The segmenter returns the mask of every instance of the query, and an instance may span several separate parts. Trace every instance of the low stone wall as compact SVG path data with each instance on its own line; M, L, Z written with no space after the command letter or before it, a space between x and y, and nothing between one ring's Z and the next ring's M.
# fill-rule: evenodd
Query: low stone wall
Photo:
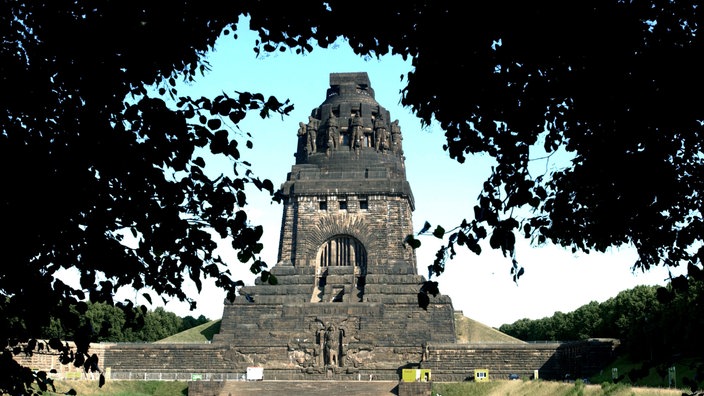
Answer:
M400 382L398 386L398 396L427 396L431 395L431 390L432 384L429 382Z
M562 375L558 357L561 344L557 343L529 344L452 344L430 345L428 349L428 358L421 363L421 368L432 370L432 377L434 381L452 382L463 381L473 379L474 369L488 369L491 378L508 378L508 374L517 374L523 377L532 377L535 370L539 370L539 377L549 379L557 378Z
M438 344L429 346L426 360L421 363L421 367L431 369L433 380L453 382L473 379L474 369L489 369L490 377L507 379L509 374L516 374L525 378L533 378L536 370L539 378L551 380L564 379L568 374L573 378L588 377L598 372L614 358L614 351L618 344L617 340L609 339L590 339L590 340L560 343L490 344Z
M517 374L522 377L532 378L536 369L541 379L562 379L568 374L573 378L587 377L597 372L613 359L617 340L608 340L595 339L568 343L484 344L429 344L425 360L404 362L396 369L365 367L318 370L304 370L292 363L290 367L267 367L266 362L258 362L264 369L265 378L273 380L356 380L370 378L377 380L399 380L402 368L431 368L433 380L452 382L469 380L473 377L474 369L488 369L491 378L508 378L508 374ZM190 380L194 374L211 381L223 381L241 379L248 364L246 355L223 343L201 344L163 344L118 343L114 344L93 344L90 352L98 355L101 369L108 369L109 376L115 379ZM57 354L37 353L30 357L22 354L15 357L22 365L35 369L48 371L55 368L60 378L76 377L73 373L82 373L82 368L59 363Z
M35 370L41 370L50 374L52 378L63 379L91 379L91 373L85 373L83 367L76 367L73 363L65 364L60 363L60 355L58 351L47 349L40 351L34 351L30 354L22 353L14 356L14 360L23 366ZM96 343L91 345L90 354L95 353L99 359L99 364L102 368L102 360L105 353L105 344ZM69 348L75 352L76 348L74 342L68 342ZM92 378L96 378L94 374ZM143 346L148 344L141 344Z

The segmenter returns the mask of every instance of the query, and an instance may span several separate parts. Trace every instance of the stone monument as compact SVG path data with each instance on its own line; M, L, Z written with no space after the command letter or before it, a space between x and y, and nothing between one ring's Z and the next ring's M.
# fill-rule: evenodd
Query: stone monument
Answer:
M254 286L243 287L234 303L226 302L220 331L212 341L228 345L225 357L239 370L254 365L264 367L268 378L291 379L322 378L359 379L362 375L397 380L400 369L419 363L428 343L452 343L456 341L451 298L442 294L432 298L427 311L419 307L417 295L425 277L418 275L414 250L403 242L406 235L413 233L412 215L414 201L410 186L406 178L400 126L376 100L367 73L331 73L326 98L295 131L299 139L295 162L282 187L285 196L277 264L270 271L279 280L276 286L258 281Z

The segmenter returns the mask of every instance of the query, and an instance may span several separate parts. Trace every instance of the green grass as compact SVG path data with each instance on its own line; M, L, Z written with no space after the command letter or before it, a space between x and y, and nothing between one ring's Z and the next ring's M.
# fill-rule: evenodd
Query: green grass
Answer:
M571 383L537 380L539 381L521 380L512 381L504 380L495 380L487 382L478 383L472 382L450 383L443 383L433 382L432 387L432 396L520 396L529 395L552 396L681 396L681 390L632 387L626 384L618 384L586 385L580 381ZM50 396L63 395L70 389L74 389L79 396L175 396L188 394L188 387L185 381L137 381L119 380L109 381L100 389L97 381L79 380L81 381L55 381L56 393L49 392L43 393Z
M496 329L483 324L465 316L460 312L456 311L454 314L455 324L455 330L458 343L472 343L476 342L489 343L493 342L502 343L525 343L525 342L501 332Z
M622 384L587 385L580 381L572 383L537 380L539 381L520 380L514 381L501 380L478 383L471 382L455 383L432 383L432 396L509 396L513 395L520 396L529 395L552 396L681 396L681 390L673 389L640 388Z
M635 381L631 381L628 374L631 370L639 369L643 366L643 362L636 362L629 360L629 356L619 356L616 360L603 369L601 373L590 378L591 382L597 384L608 382L612 382L612 369L616 367L619 376L623 376L620 382L630 385L641 387L660 387L665 388L669 386L668 379L668 367L665 365L660 365L649 369L648 374L644 377ZM683 388L683 378L693 378L695 374L695 366L698 362L693 359L683 359L674 364L676 377L674 385L679 388Z
M98 385L98 381L89 381L85 380L73 381L62 381L55 381L56 393L52 392L45 392L44 395L64 395L71 389L75 390L78 396L169 396L188 395L188 384L183 381L137 381L119 380L111 381L109 379L101 389Z
M216 335L220 330L221 320L217 319L200 325L182 332L176 334L158 341L156 343L201 343L211 341L215 333Z

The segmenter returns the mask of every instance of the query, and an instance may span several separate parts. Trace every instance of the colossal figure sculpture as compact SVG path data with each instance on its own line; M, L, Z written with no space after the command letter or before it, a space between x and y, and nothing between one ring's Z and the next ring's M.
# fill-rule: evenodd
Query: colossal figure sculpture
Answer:
M329 156L332 150L337 150L340 143L339 125L337 119L337 117L332 111L329 115L326 125L327 143L327 147L326 154Z
M340 335L337 329L334 324L330 324L326 330L325 335L325 342L326 364L333 366L339 366L339 341Z
M375 145L377 152L381 152L388 151L389 147L388 141L389 139L386 123L381 113L375 118L374 123Z
M359 150L365 145L364 136L364 128L363 121L361 117L358 113L354 113L350 121L350 144L352 149L357 153L359 153L358 149Z
M317 137L319 126L319 120L309 115L309 120L306 128L307 132L307 140L308 138L307 146L309 153L315 153L317 150L318 141Z

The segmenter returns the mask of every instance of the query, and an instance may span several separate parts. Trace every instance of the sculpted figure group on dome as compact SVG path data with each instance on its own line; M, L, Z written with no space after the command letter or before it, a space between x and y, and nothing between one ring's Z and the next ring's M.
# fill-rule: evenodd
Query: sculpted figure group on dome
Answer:
M300 122L298 131L299 147L303 149L307 155L323 152L328 156L334 151L345 147L358 153L363 148L372 148L381 153L386 153L390 152L402 156L401 142L402 138L400 127L397 119L390 124L386 121L381 113L374 114L372 118L372 128L365 128L363 119L359 112L354 112L349 119L349 125L344 131L339 124L339 117L331 111L324 123L319 119L309 115L308 123Z

